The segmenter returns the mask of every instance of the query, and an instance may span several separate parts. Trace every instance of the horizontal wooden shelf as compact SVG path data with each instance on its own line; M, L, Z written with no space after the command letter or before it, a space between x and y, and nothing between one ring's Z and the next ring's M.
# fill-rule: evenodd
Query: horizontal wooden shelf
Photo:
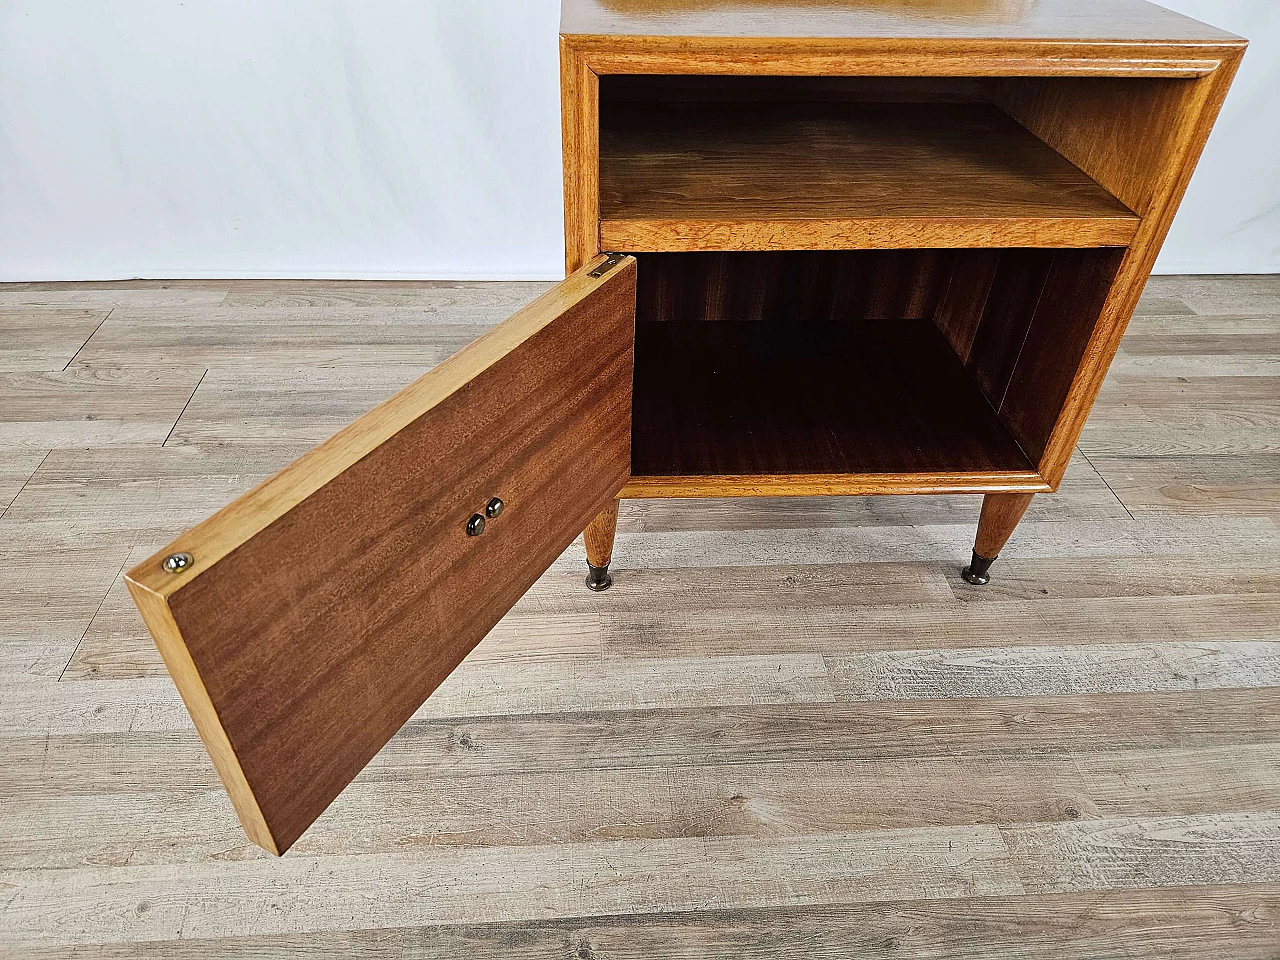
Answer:
M1049 489L930 320L865 320L828 323L727 321L657 321L637 323L632 438L632 477L625 496L791 495L902 492L990 492Z
M717 250L990 247L1092 247L1128 245L1140 218L1092 179L997 108L986 104L819 102L639 102L622 100L602 104L600 138L600 242L602 249L632 252Z

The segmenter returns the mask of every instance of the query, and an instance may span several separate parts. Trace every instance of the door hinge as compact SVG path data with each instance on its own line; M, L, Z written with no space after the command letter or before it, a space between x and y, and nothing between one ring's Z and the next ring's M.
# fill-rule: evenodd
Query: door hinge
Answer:
M620 263L625 255L622 254L607 254L607 259L589 272L588 276L595 278L601 277Z

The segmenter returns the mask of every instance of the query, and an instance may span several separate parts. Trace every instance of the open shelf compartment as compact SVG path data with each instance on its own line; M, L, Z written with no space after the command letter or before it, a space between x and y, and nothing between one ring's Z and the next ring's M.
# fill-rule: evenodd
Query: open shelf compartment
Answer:
M626 251L1125 246L1134 238L1140 218L1095 181L989 101L995 89L943 79L926 85L827 82L819 87L801 78L601 77L599 197L601 249Z
M943 250L638 254L637 309L630 496L687 496L754 493L993 492L1050 488L1036 469L1122 253L1114 250Z

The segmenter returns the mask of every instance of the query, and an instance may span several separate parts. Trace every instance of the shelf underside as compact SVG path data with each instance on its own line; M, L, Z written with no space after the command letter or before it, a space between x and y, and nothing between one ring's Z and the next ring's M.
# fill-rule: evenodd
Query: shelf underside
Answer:
M867 320L819 323L728 321L646 322L637 323L632 448L632 483L625 495L694 495L698 487L735 487L737 493L770 492L789 486L800 492L845 492L1030 489L1048 489L930 320Z
M1077 247L1126 246L1134 236L1140 218L1093 180L998 109L987 104L816 102L616 102L602 106L600 140L600 244L606 250L657 251L959 247Z

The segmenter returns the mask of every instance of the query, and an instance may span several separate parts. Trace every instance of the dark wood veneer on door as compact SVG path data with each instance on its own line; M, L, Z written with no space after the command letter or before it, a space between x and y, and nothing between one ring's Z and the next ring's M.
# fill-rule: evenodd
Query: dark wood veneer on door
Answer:
M262 822L245 824L257 841L280 853L297 838L619 490L628 476L635 268L628 260L599 282L570 277L564 312L543 318L539 300L506 323L535 325L532 334L447 392L440 400L175 590L167 588L158 555L129 574L166 657L189 656L195 674L179 681L185 699L207 696L213 715L194 713L206 742L224 735ZM204 545L238 517L235 503L169 549L186 548L199 560L208 554ZM396 397L327 443L338 456L363 426L380 430ZM495 496L506 506L478 538L465 535L465 523ZM167 637L154 608L158 591L167 591L168 611L179 635ZM327 453L321 448L276 477L307 470ZM451 373L446 364L403 393ZM483 338L458 356L488 350ZM558 305L555 290L542 299Z

